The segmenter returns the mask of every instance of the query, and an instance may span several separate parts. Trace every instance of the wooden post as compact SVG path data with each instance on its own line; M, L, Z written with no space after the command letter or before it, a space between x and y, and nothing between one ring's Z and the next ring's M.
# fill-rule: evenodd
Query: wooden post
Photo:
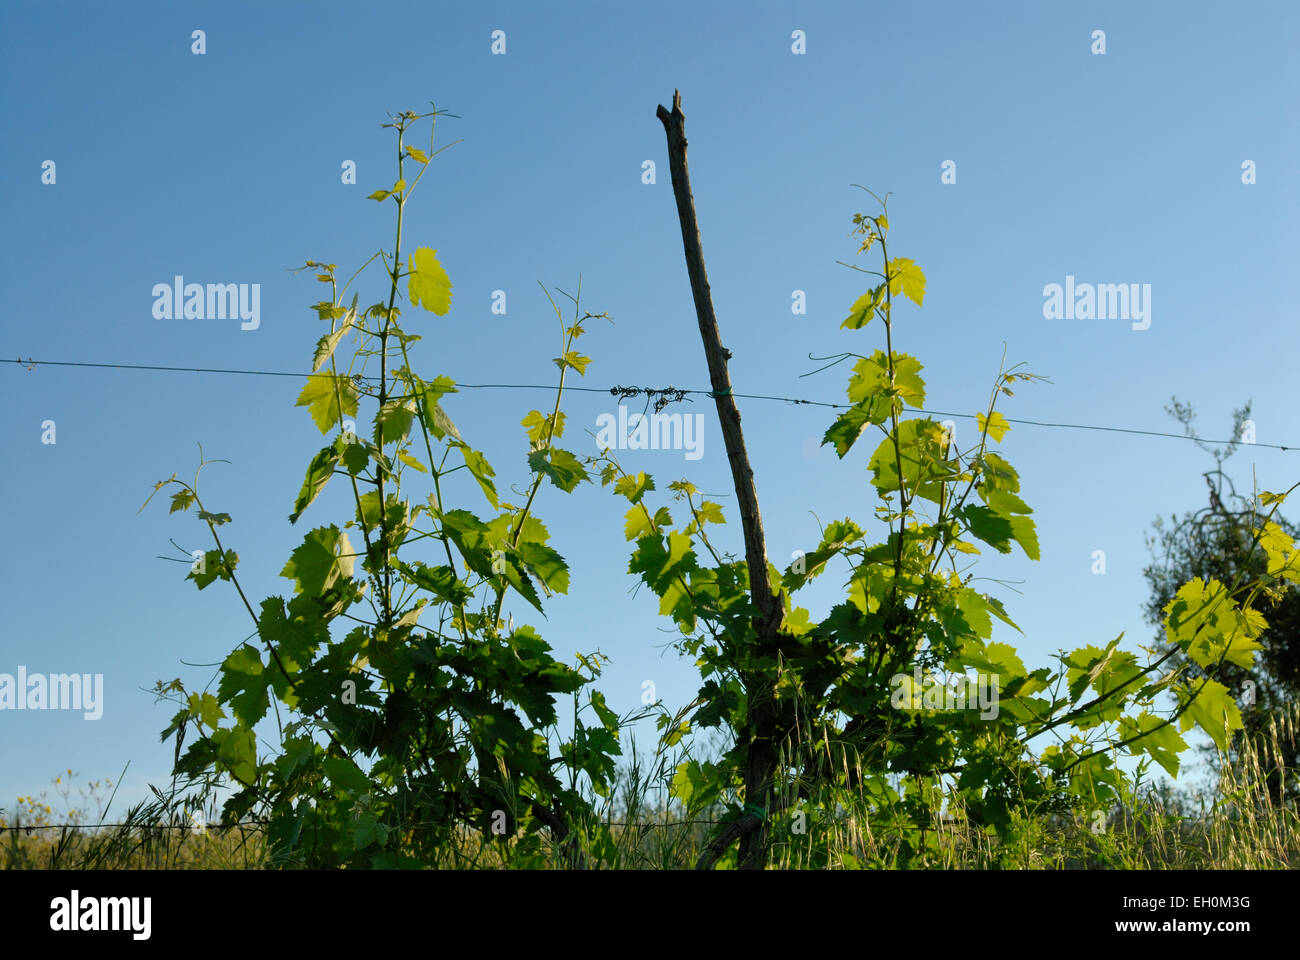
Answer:
M732 394L727 363L731 354L723 348L711 298L687 167L684 121L680 93L675 90L671 112L659 104L656 114L665 127L673 188L677 206L687 268L713 392L742 521L751 598L759 612L753 622L759 645L777 651L783 619L782 596L773 593L768 577L765 540L753 475L744 443L739 412ZM771 809L771 793L775 776L780 722L774 698L774 677L755 675L747 683L748 713L745 782L747 802L764 810L763 817L748 812L706 850L697 866L707 867L717 860L725 846L739 836L741 841L739 864L742 869L762 869L766 864L768 829L766 815Z

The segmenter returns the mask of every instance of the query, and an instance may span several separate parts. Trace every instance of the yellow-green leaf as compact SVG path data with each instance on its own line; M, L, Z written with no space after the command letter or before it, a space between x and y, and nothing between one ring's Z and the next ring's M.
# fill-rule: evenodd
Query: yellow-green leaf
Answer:
M565 353L563 357L555 358L553 362L562 370L566 367L571 367L577 371L580 375L585 375L585 368L591 362L590 358L575 351L570 351Z
M875 309L883 292L884 285L882 284L862 295L852 306L850 314L841 324L841 328L859 329L867 324L874 315Z
M995 411L987 418L982 414L977 414L977 423L981 432L987 432L995 442L999 442L1011 427L1001 412Z
M1166 635L1171 643L1177 643L1200 667L1209 667L1224 661L1249 669L1253 669L1255 653L1262 648L1254 639L1262 630L1263 619L1258 613L1244 614L1219 581L1212 579L1208 582L1195 578L1182 586L1164 609Z
M324 335L319 340L314 354L312 372L317 372L330 359L342 338L355 320L357 299L355 295L352 306L347 312L340 327L332 333Z
M1195 697L1179 719L1180 731L1186 731L1194 723L1202 728L1211 738L1220 750L1227 750L1227 735L1233 730L1243 728L1240 711L1226 687L1216 681L1210 679L1193 683L1192 689L1182 688L1178 690L1180 702L1186 705L1192 693L1197 692Z
M413 305L421 305L426 309L438 315L444 315L448 313L450 305L452 285L446 272L436 257L436 250L422 247L417 249L414 255L409 262L411 272L408 281L408 297Z
M1266 521L1258 531L1259 543L1268 557L1267 572L1270 577L1290 579L1300 581L1300 551L1297 551L1293 539L1280 527L1272 521Z
M625 536L628 541L634 541L643 536L654 532L653 522L647 508L643 505L638 504L631 507L625 515Z
M886 272L889 276L890 290L891 295L897 295L900 291L920 307L925 293L926 280L921 268L908 258L895 258L889 262Z
M428 473L427 467L420 461L414 457L404 452L398 454L398 459L403 463L422 473Z
M197 718L202 725L215 729L220 719L226 716L216 697L206 692L201 694L197 693L190 694L188 703L191 716Z
M325 434L346 415L355 415L358 408L358 392L352 380L348 377L316 374L310 377L296 401L296 405L307 406L320 431Z
M1134 755L1145 751L1173 777L1177 776L1180 764L1178 754L1188 746L1172 725L1149 712L1145 711L1135 718L1123 716L1119 720L1122 739L1131 741L1127 749Z

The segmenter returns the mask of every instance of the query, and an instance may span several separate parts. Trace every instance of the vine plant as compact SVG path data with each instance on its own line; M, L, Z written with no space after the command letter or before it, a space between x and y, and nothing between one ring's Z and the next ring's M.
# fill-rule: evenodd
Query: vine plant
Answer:
M306 533L281 573L294 584L290 597L271 596L254 608L236 573L238 554L225 546L221 530L232 519L205 506L197 485L170 478L153 489L176 484L171 513L197 507L215 546L197 556L188 577L202 590L218 579L232 583L255 625L256 642L240 643L222 663L216 695L160 682L157 691L182 703L162 737L176 737L176 773L213 789L228 778L236 789L222 808L223 823L254 815L267 819L273 862L310 867L426 865L459 848L467 827L488 837L519 838L524 851L541 851L540 827L548 828L571 864L582 854L570 830L590 812L581 785L605 793L614 770L620 720L593 689L580 708L577 697L600 673L603 654L578 655L576 668L560 663L534 627L504 618L508 596L520 597L540 614L544 596L568 591L568 568L534 509L544 484L569 494L589 476L576 456L558 445L566 426L561 404L569 371L583 375L589 360L574 348L592 314L580 310L580 286L569 322L547 293L562 328L558 383L550 413L533 410L524 418L530 475L522 505L500 499L492 465L464 438L441 404L458 388L446 375L425 381L412 368L407 346L421 338L400 326L400 297L441 317L449 313L452 284L433 248L404 246L405 211L433 156L437 112L390 116L397 142L397 182L369 198L395 204L396 231L391 249L376 253L340 287L334 264L307 261L331 296L312 306L329 328L315 346L311 375L297 400L331 441L312 458L288 519L296 525L331 481L349 487L352 515L342 526L322 522ZM359 310L359 294L344 298L363 270L378 259L383 264L387 287L380 301ZM483 515L447 500L448 487L459 471L468 472L491 511ZM557 695L575 697L573 734L552 753ZM274 703L278 749L259 750L255 730ZM403 142L411 126L430 119L429 153ZM354 429L363 399L376 407L368 436ZM354 334L358 349L344 370L337 349L347 334ZM416 474L428 481L424 499L410 493ZM378 377L363 375L368 364L378 365ZM408 164L420 170L408 185ZM187 730L196 735L182 755Z
M659 611L680 629L679 648L698 663L703 682L686 718L664 731L674 741L693 727L724 727L734 746L717 761L689 760L678 768L672 791L690 816L724 801L729 811L698 862L702 869L733 861L732 843L742 838L741 866L764 866L773 840L806 846L814 862L828 847L811 841L841 810L867 810L877 824L893 824L902 834L902 863L921 862L936 840L929 828L942 808L1007 841L1020 820L1037 812L1105 811L1125 793L1120 756L1138 756L1176 775L1187 729L1196 724L1221 747L1241 722L1240 711L1216 673L1222 664L1252 665L1265 620L1237 601L1239 585L1192 580L1164 608L1167 638L1206 671L1198 678L1169 665L1171 654L1143 647L1144 659L1120 647L1121 638L1060 653L1057 666L1028 669L1012 646L991 640L994 618L1018 629L999 600L974 588L962 564L986 547L1039 559L1038 536L1015 469L994 449L1011 427L995 405L1015 384L1043 379L1014 369L1000 371L971 448L958 450L952 432L931 418L903 416L926 399L920 361L897 350L892 307L900 296L922 305L926 277L912 259L888 256L885 200L878 215L853 217L860 255L878 245L883 266L876 283L853 304L841 327L858 332L879 316L885 345L869 355L846 352L835 361L856 358L846 391L851 405L827 430L823 441L844 459L869 429L882 436L866 463L887 537L873 544L864 526L848 518L825 525L817 546L782 572L769 563L768 576L784 615L775 646L759 642L746 564L720 552L707 531L724 520L722 509L684 480L670 485L686 522L676 523L668 506L652 506L653 477L625 472L606 450L601 479L629 502L624 535L635 544L629 569L660 598ZM1269 517L1255 532L1255 546L1267 552L1269 579L1251 589L1300 576L1295 544ZM790 597L834 564L841 564L845 597L818 623ZM755 751L772 752L768 737L779 747L758 778L751 772ZM952 709L975 703L983 682L995 709ZM755 855L743 850L743 838L764 837ZM1286 495L1264 495L1275 508Z

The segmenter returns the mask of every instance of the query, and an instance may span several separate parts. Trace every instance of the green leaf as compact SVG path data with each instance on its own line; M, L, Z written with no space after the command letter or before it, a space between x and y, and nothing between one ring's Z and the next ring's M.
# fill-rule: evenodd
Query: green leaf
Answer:
M1187 745L1173 725L1144 710L1136 719L1125 716L1119 718L1121 739L1126 740L1136 736L1142 737L1128 745L1128 750L1135 755L1142 752L1149 754L1172 777L1176 778L1180 764L1179 753L1186 749Z
M393 624L394 631L404 628L414 627L418 622L419 617L428 602L426 598L421 598L417 603L398 618Z
M467 467L475 478L490 503L494 508L498 507L499 502L495 486L492 479L495 475L494 471L483 454L471 448L463 442L454 443L461 451Z
M938 503L942 493L941 480L952 475L951 467L945 460L939 438L943 434L938 424L928 419L915 419L900 422L897 432L897 452L893 437L885 437L867 464L874 475L872 483L882 497L887 497L904 485L913 495ZM900 458L902 470L901 479L899 474Z
M1211 667L1222 660L1249 670L1254 668L1255 653L1263 647L1253 639L1261 630L1258 613L1253 618L1244 614L1219 581L1211 579L1208 583L1198 577L1183 585L1165 607L1165 632L1169 642L1179 645L1200 667Z
M232 550L227 550L224 555L219 551L214 550L205 552L204 559L203 572L199 573L192 570L187 574L186 579L193 579L201 591L219 577L224 580L231 580L233 571L238 562L238 555Z
M320 302L312 304L310 308L316 311L320 320L326 320L335 319L344 315L346 311L341 305L336 304L331 301L320 301Z
M371 450L370 446L359 438L356 442L345 444L341 458L342 463L346 466L350 475L355 476L365 469L370 460Z
M401 462L422 473L428 473L428 469L421 461L405 452L398 452L398 458Z
M719 504L705 500L697 507L696 514L684 532L690 535L703 528L705 523L725 524L725 517Z
M845 520L832 522L825 528L821 542L815 550L793 561L781 581L788 592L793 592L801 588L810 580L823 572L828 561L839 553L846 547L862 539L863 531L847 517Z
M421 305L426 309L438 315L446 315L450 307L452 285L446 272L436 257L436 250L425 247L416 249L414 256L410 258L410 274L408 282L408 297L412 305Z
M955 594L956 605L966 623L977 637L988 638L992 631L992 622L988 608L987 597L967 587L963 587ZM990 644L984 650L985 655L995 667L1000 662L996 657L1009 652L1010 657L1014 658L1015 654L1013 649L1004 644ZM1024 674L1023 664L1018 664L1019 676ZM994 647L1000 648L995 656Z
M169 513L182 512L186 510L195 502L196 498L193 492L188 489L183 489L172 495Z
M190 694L188 700L190 716L197 719L202 725L215 729L226 715L217 698L206 692L201 694L197 693Z
M692 814L705 808L718 794L718 788L711 779L707 770L696 760L689 760L677 766L669 794L678 799L688 813Z
M430 567L423 563L416 563L412 567L396 560L393 565L407 575L418 586L430 592L440 599L459 607L465 605L472 596L472 592L465 583L457 578L451 567L444 565Z
M662 535L648 535L638 540L638 547L629 564L629 573L640 573L644 581L662 597L674 580L686 575L697 568L697 559L691 548L691 539L684 534L674 531L668 534L666 545Z
M1010 518L991 509L974 504L966 504L958 513L966 522L970 533L974 536L1003 553L1010 553L1014 531Z
M422 151L410 145L405 145L405 152L419 163L426 164L429 162L429 157Z
M1194 681L1190 687L1176 687L1180 703L1188 707L1179 720L1180 731L1185 731L1194 723L1207 733L1221 752L1227 750L1227 737L1230 731L1243 728L1239 709L1225 686L1214 680L1207 679L1202 681Z
M254 735L252 730L246 727L217 730L210 736L219 759L237 778L246 783L256 780L256 756Z
M1015 494L1006 491L981 487L979 491L989 508L996 512L1009 516L1015 514L1032 514L1032 509Z
M268 686L269 682L259 652L247 643L237 648L227 657L222 666L218 694L219 699L230 704L235 718L246 726L251 727L261 720L269 708Z
M563 427L565 416L563 412L557 412L555 432L550 436L551 418L543 415L540 411L532 410L520 423L526 428L531 446L540 447L549 439L559 438L563 433Z
M918 408L924 406L925 394L925 383L919 375L922 366L918 360L906 354L894 354L894 391L890 394L889 357L885 352L877 350L872 357L860 359L856 364L848 388L848 396L851 402L858 403L882 393L900 397L907 405Z
M1029 559L1036 561L1040 560L1040 554L1035 523L1031 518L1022 516L1012 516L1009 521L1012 529L1012 537L1021 547Z
M986 432L997 442L1001 442L1002 438L1010 429L1010 425L1002 413L995 411L987 418L982 413L976 415L977 423L981 432Z
M890 294L895 295L901 292L919 306L922 304L926 286L926 279L920 267L908 258L896 258L889 261L885 272L889 276Z
M605 729L617 734L619 728L618 715L607 706L604 694L598 691L591 691L589 701Z
M419 412L427 430L440 440L450 434L457 440L462 440L461 434L454 423L441 407L439 402L442 396L451 393L459 392L451 378L440 376L433 381L425 383L414 377L418 385L417 390L422 398Z
M535 608L540 612L544 612L536 589L523 566L517 554L513 552L506 552L503 574L509 584Z
M546 476L558 487L566 493L572 492L580 482L590 479L580 461L571 452L558 448L552 447L548 449L533 451L528 458L529 465L533 472Z
M545 544L549 539L549 533L542 522L535 517L530 515L525 518L518 536L518 543L536 543ZM492 537L501 542L511 539L514 533L518 515L513 512L502 514L488 525Z
M1018 475L1008 462L993 452L987 452L977 461L982 469L980 483L983 490L990 491L1006 491L1012 493L1018 492L1020 488Z
M660 507L658 511L652 515L648 513L648 508L641 504L637 504L629 509L625 516L625 538L629 541L638 540L643 536L654 532L655 528L671 525L671 517L667 507Z
M567 592L569 581L568 567L563 557L551 547L538 543L520 543L517 549L518 555L531 572L553 592L562 594Z
M1272 578L1289 580L1300 582L1300 552L1296 548L1292 537L1273 521L1265 521L1256 532L1260 546L1267 555L1267 575ZM1272 502L1282 502L1282 497L1274 495L1266 495L1275 497ZM1261 502L1269 503L1261 495Z
M341 444L341 438L332 445L321 449L310 463L301 489L296 498L293 510L289 516L291 525L296 522L308 505L314 501L331 477L339 462Z
M389 828L384 824L380 823L375 815L370 812L365 812L356 819L353 828L353 849L360 851L377 842L381 844L387 840Z
M318 596L341 580L352 579L355 558L347 535L335 526L315 528L305 536L303 542L292 553L280 575L296 581L295 593L304 593L310 596Z
M565 353L562 357L554 358L553 362L562 370L567 367L574 369L581 375L585 375L585 369L591 361L590 358L574 351L570 351Z
M356 795L364 795L369 793L371 788L370 780L349 757L328 757L323 760L323 765L333 787L337 790Z
M231 518L229 514L224 512L215 513L204 510L200 510L198 516L200 520L211 522L215 526L219 526L231 522Z
M839 417L825 433L822 445L833 444L838 456L843 458L859 437L866 425L883 423L889 417L892 406L891 399L879 394L860 401Z
M1009 680L1029 675L1025 665L1016 652L1015 648L1006 643L988 643L985 648L985 656L994 664L1001 683L1005 684ZM963 593L975 593L964 589ZM988 628L991 632L991 622Z
M290 615L286 616L283 598L276 596L263 600L258 621L258 636L276 652L282 664L291 672L310 660L319 646L329 641L328 625L321 616L319 607L314 598L304 600L305 594L294 598L289 607ZM278 683L279 669L269 670L272 682Z
M341 325L333 332L322 336L319 340L313 358L312 373L317 372L330 359L342 338L350 328L355 319L357 297L354 295L354 300Z
M852 305L850 315L840 325L841 329L859 329L867 324L872 318L884 292L884 283L864 294Z
M353 381L349 377L318 374L310 376L296 402L296 406L308 406L310 413L322 434L328 433L331 428L340 423L345 416L354 416L357 412L359 395Z
M437 403L443 395L459 392L453 379L445 376L439 376L432 381L425 382L421 381L425 398L430 402Z
M1101 697L1108 697L1118 689L1129 685L1144 674L1133 653L1117 649L1122 634L1102 650L1090 644L1071 652L1061 659L1068 668L1066 677L1072 699L1077 702L1089 686ZM1118 716L1118 705L1104 704L1097 714L1098 719L1108 720Z
M408 400L386 402L377 412L374 421L380 444L399 442L408 436L414 412Z
M989 611L1000 620L1010 626L1023 635L1023 631L1009 617L1002 602L996 598L988 595L983 596Z
M358 513L362 526L368 533L383 522L379 494L377 488L361 495L357 501Z
M448 434L458 440L462 440L461 434L455 424L437 402L426 404L425 408L432 414L424 416L425 427L439 440L443 439Z
M652 478L643 472L639 472L635 475L626 475L618 480L615 486L615 493L626 498L632 504L638 504L646 492L650 491L655 489Z
M489 544L500 540L489 540L490 528L470 512L463 510L452 510L440 514L442 525L442 532L456 544L469 568L485 578L496 575L492 568L492 559Z

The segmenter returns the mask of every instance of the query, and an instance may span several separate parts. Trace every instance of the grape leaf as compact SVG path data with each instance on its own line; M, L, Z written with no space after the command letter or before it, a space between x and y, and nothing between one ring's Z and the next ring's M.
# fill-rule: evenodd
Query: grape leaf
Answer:
M536 473L545 475L558 487L566 493L573 491L580 482L590 479L580 461L569 451L553 447L545 450L533 451L528 458L529 466Z
M987 432L996 442L1000 442L1005 434L1010 430L1010 426L1006 419L1001 412L995 411L988 417L981 413L976 415L977 423L981 432Z
M896 258L889 261L886 272L889 276L890 290L891 295L897 295L900 291L920 307L922 303L926 286L926 279L920 267L908 258Z
M332 475L338 464L341 455L340 450L342 443L340 437L335 443L320 450L309 465L302 487L295 501L293 512L289 516L290 523L294 524L306 508L317 497Z
M359 396L355 384L349 377L317 374L310 377L296 401L296 406L306 406L322 434L328 433L331 428L340 423L344 416L353 416L357 413Z
M413 305L420 305L439 316L449 313L452 285L445 270L436 257L436 250L421 246L409 260L408 298Z

